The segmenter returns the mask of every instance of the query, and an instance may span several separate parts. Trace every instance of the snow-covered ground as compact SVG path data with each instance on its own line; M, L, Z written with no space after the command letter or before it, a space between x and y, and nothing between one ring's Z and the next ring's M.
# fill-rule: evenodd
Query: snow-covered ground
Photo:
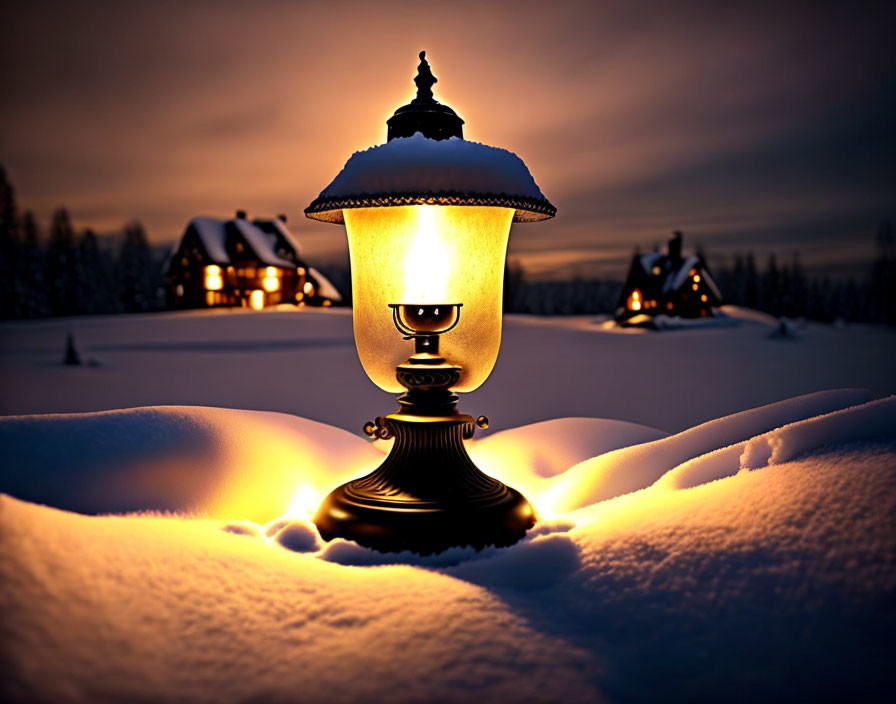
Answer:
M5 414L74 411L71 415L0 417L0 589L0 699L15 701L302 702L887 701L892 690L896 612L896 403L892 363L896 335L888 330L807 326L793 339L769 337L775 322L734 310L735 326L644 333L610 330L594 319L509 319L497 370L483 389L463 399L465 411L491 415L492 431L469 446L480 466L525 492L542 518L525 540L507 549L456 548L436 556L382 555L343 540L322 544L307 517L328 489L377 465L387 448L358 435L359 423L392 407L392 401L367 381L354 355L348 315L338 312L158 315L0 325L0 408ZM68 330L93 366L65 368L58 364Z
M0 414L96 411L151 405L202 405L289 413L358 432L364 422L395 408L394 398L375 387L362 370L354 347L349 310L304 310L300 312L209 312L75 318L0 324ZM741 410L828 388L867 388L878 396L896 393L896 331L870 326L839 327L809 324L792 339L771 337L777 322L760 314L735 310L738 326L656 332L606 330L601 319L507 316L500 357L492 375L480 389L462 399L463 411L490 416L490 432L554 418L571 417L614 418L674 432ZM81 357L99 365L68 369L60 365L67 332L73 333Z

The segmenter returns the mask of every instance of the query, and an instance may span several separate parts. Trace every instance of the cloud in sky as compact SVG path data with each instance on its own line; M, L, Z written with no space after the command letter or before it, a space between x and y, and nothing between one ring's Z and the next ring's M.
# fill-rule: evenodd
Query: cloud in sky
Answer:
M465 137L514 150L524 158L543 190L560 209L556 221L514 228L510 252L536 274L615 274L636 244L646 249L677 227L716 254L803 250L807 264L818 267L868 259L877 221L896 215L896 141L896 73L889 55L894 12L883 6L784 4L528 2L427 4L426 3L282 2L24 3L9 10L2 50L1 158L19 192L20 201L46 218L54 206L66 204L79 224L108 230L135 216L145 222L154 242L172 241L196 213L227 215L239 208L262 214L287 213L307 252L328 258L345 252L344 235L336 228L304 221L299 212L329 182L352 152L385 140L385 118L412 97L417 52L425 47L439 81L434 91L466 120Z

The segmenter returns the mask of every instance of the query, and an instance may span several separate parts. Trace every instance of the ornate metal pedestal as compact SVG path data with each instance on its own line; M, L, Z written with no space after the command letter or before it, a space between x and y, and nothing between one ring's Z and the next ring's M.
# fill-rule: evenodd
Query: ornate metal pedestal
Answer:
M394 444L386 460L374 472L336 488L323 502L312 519L325 540L342 537L384 552L409 550L423 554L439 552L449 547L469 545L478 549L487 545L506 546L517 542L536 521L532 506L518 491L481 472L468 455L462 440L472 437L475 425L487 426L487 418L477 420L456 410L457 398L449 389L459 381L461 368L447 363L438 353L438 335L415 335L416 353L396 369L398 381L408 390L399 400L400 410L365 426L366 433L386 439L394 436Z

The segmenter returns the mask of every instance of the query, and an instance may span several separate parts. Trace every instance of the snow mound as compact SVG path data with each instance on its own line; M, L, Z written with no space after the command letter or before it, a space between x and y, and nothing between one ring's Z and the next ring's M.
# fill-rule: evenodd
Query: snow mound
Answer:
M523 468L526 473L546 478L559 474L582 461L612 450L658 439L667 436L665 432L633 423L606 419L582 418L559 418L540 422L495 433L472 443L469 448L471 455L479 466L488 471L508 478Z
M791 423L743 442L725 447L687 461L662 476L656 483L656 487L680 489L688 488L733 475L742 470L752 470L793 460L806 453L827 446L848 443L896 439L896 395L871 402Z
M0 609L4 699L25 701L288 702L362 701L653 702L661 685L664 701L865 701L885 699L891 680L896 579L896 536L888 529L896 509L896 444L852 444L683 491L647 488L597 505L599 512L576 528L531 537L516 546L446 565L350 567L223 533L215 522L166 516L91 517L67 513L0 496Z
M353 154L338 175L320 194L321 199L339 199L362 196L438 193L465 194L491 194L540 200L544 197L523 161L515 154L507 150L453 137L446 140L427 139L419 132L411 137L395 139Z
M319 550L322 542L316 527L308 521L290 521L272 537L279 545L294 552L315 552Z
M249 521L233 521L226 524L222 527L223 531L231 534L254 538L261 538L262 534L257 525Z
M342 539L335 539L327 544L319 556L323 560L347 566L411 565L432 568L456 566L471 561L481 560L508 553L529 550L525 546L531 542L547 536L566 533L576 526L572 521L555 520L553 521L541 521L519 542L507 548L497 548L493 546L478 549L467 546L450 548L440 553L428 555L421 555L407 551L392 553L381 553Z
M115 513L150 510L196 513L229 520L249 519L261 524L295 510L294 498L304 495L303 511L308 512L322 496L318 495L326 487L362 474L383 460L382 455L365 440L340 429L285 414L197 407L153 407L94 413L0 418L0 448L5 459L0 471L0 489L19 498L84 513Z
M617 450L586 460L558 476L520 486L524 491L540 497L536 510L549 515L558 515L624 494L648 487L674 467L691 459L761 434L786 424L868 401L871 395L867 391L846 389L818 392L713 420L673 436L647 443Z
M790 461L809 451L828 445L896 438L896 395L882 399L785 426L750 440L746 445L740 459L741 468L753 470L770 465Z

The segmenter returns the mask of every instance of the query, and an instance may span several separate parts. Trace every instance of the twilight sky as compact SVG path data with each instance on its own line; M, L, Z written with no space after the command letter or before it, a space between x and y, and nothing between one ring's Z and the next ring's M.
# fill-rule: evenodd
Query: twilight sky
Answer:
M555 221L513 227L510 252L536 276L605 275L621 278L634 245L648 250L676 227L717 257L751 249L763 257L773 250L786 259L797 249L810 269L837 273L857 271L871 258L878 221L896 218L896 74L893 4L628 2L294 2L256 0L252 2L31 2L6 5L0 36L0 157L23 205L46 223L54 206L67 205L77 224L109 232L133 217L143 221L154 243L172 242L194 214L229 216L239 207L259 216L286 213L311 262L336 258L346 251L342 228L305 220L300 211L329 183L352 152L385 141L385 119L413 96L418 51L425 48L436 77L435 96L465 118L465 137L518 152L559 212Z

